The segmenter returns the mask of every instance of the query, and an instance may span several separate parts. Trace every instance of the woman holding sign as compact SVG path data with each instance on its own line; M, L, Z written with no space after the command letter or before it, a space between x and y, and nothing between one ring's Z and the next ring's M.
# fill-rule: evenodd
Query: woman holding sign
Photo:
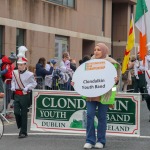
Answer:
M109 51L107 46L103 43L99 43L95 46L94 50L94 54L91 59L93 60L88 61L80 66L79 67L74 74L73 78L73 82L75 90L80 94L87 97L86 99L87 111L87 117L86 138L86 142L84 146L85 149L91 149L92 147L99 148L104 148L104 147L106 143L106 130L107 120L106 116L109 105L114 103L108 103L113 99L114 101L116 91L115 93L113 90L115 86L115 90L116 88L115 84L118 84L118 80L120 75L120 65L113 59L109 57L108 56ZM95 114L96 116L96 110L98 115L97 140L96 138L94 122ZM80 79L78 72L83 75L81 76L80 74Z
M93 147L94 146L96 148L104 148L104 147L106 143L106 128L107 120L106 116L109 105L105 104L102 104L101 101L102 97L106 99L109 99L111 95L109 90L109 92L108 92L101 96L89 98L87 98L87 120L86 137L86 142L84 146L84 148L88 148L88 149ZM108 52L109 52L108 48L105 44L101 43L99 43L95 46L94 51L94 57L93 55L92 59L105 59L111 63L113 64L117 64L119 66L117 72L117 77L113 80L115 80L115 84L119 83L118 82L119 76L120 70L120 65L113 59L109 57L108 56ZM96 109L98 106L98 119L97 136L97 141L96 139L94 122L94 118L96 113Z

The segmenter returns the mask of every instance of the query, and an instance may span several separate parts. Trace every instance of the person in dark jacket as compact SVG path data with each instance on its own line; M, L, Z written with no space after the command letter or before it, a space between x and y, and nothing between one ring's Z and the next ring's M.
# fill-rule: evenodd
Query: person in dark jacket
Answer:
M43 80L45 80L45 76L47 75L51 75L53 71L53 67L52 63L50 69L48 72L45 68L46 64L46 59L43 57L39 59L37 64L36 65L36 76L38 77L42 77L42 81L41 82L41 78L37 78L37 85L36 89L41 89L43 86Z
M46 63L46 59L42 57L42 59L41 57L36 65L36 76L40 76L44 79L46 75L51 75L53 71L53 67L50 67L50 69L48 72L45 68Z

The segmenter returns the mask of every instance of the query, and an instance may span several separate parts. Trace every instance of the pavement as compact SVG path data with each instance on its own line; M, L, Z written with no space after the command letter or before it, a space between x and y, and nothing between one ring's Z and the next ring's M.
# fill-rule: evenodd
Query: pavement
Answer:
M28 137L24 139L18 139L18 132L14 118L10 119L10 123L5 122L5 130L4 135L0 141L0 150L82 150L85 142L85 135L77 134L54 133L52 132L36 132L30 131L30 117L31 115L29 113L28 130ZM141 104L141 136L139 137L130 137L112 136L108 136L107 134L107 142L106 146L103 150L149 150L150 148L150 122L148 121L149 117L149 112L146 106L146 105L145 101L142 101Z

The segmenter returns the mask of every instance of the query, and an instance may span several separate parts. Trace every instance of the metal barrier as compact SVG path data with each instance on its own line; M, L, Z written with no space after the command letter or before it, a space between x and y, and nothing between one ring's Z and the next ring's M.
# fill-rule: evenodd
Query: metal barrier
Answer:
M39 76L35 76L35 79L37 83L37 85L35 89L43 89L44 91L45 87L45 83L43 77Z
M45 77L45 86L44 84L45 88L43 89L48 90L62 90L73 91L74 90L72 86L71 85L71 80L69 79L65 84L61 79L57 78L54 78L50 75L46 76Z
M8 119L6 117L7 114L10 113L15 113L13 112L15 111L6 109L8 108L8 103L9 105L12 97L12 93L13 94L11 90L11 79L6 79L4 83L3 84L4 93L3 104L1 107L2 107L2 112L0 114L4 120L8 122L9 123ZM38 84L37 85L36 89L40 89L44 90L45 88L45 86L44 81L42 77L35 77L36 80Z
M2 110L1 115L5 121L6 120L9 124L8 118L7 120L5 116L9 113L11 113L15 112L11 110L7 110L7 107L10 102L12 94L11 89L11 79L6 79L3 85L4 91L3 106L3 112Z

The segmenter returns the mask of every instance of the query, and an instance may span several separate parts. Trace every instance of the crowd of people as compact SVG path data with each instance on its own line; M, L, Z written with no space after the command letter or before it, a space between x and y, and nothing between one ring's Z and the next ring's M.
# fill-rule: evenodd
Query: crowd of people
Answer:
M74 90L72 80L73 74L77 68L77 65L75 59L71 59L68 52L64 52L62 55L62 60L59 62L55 59L46 60L44 57L39 58L35 67L28 66L28 61L24 54L27 50L26 46L22 46L18 48L18 53L17 57L13 52L9 57L3 56L1 65L0 80L0 97L4 97L4 94L6 95L6 109L13 95L14 103L14 112L18 129L20 129L19 138L23 138L27 137L27 114L29 110L31 103L31 99L32 89L36 88L42 90L44 85L44 88L50 90ZM102 96L92 98L88 97L86 98L87 110L87 117L86 138L86 142L84 146L85 149L91 149L92 147L99 148L104 148L106 144L106 127L107 121L106 116L109 105L100 103L101 98L109 99L111 95L111 90ZM150 76L148 71L145 78L145 72L149 69L149 65L150 58L149 54L146 58L146 62L145 66L138 54L137 57L138 58L132 57L128 65L128 69L122 76L122 86L121 88L123 92L133 92L142 94L142 100L146 100L148 108L150 112L150 101L149 103L150 95ZM94 49L93 55L89 56L88 55L84 56L82 60L79 60L79 66L91 59L105 59L111 63L118 66L116 68L117 72L117 76L114 80L116 85L118 85L121 73L121 68L119 63L112 58L108 56L109 50L107 46L102 43L97 43ZM96 109L98 106L98 118L97 137L95 131L94 120ZM4 93L3 82L5 83L6 89L6 93ZM42 78L42 82L41 84L36 77ZM17 62L17 67L13 66L15 61Z
M137 57L133 56L131 56L131 58L128 64L128 66L127 71L123 74L122 75L122 85L121 90L124 92L141 93L141 95L142 101L146 101L147 107L150 112L150 89L149 91L150 84L149 86L150 81L150 77L148 73L148 72L150 69L150 51L148 51L148 53L146 57L145 58L145 63L140 57L139 51L137 54ZM149 122L150 120L150 115L149 117Z

